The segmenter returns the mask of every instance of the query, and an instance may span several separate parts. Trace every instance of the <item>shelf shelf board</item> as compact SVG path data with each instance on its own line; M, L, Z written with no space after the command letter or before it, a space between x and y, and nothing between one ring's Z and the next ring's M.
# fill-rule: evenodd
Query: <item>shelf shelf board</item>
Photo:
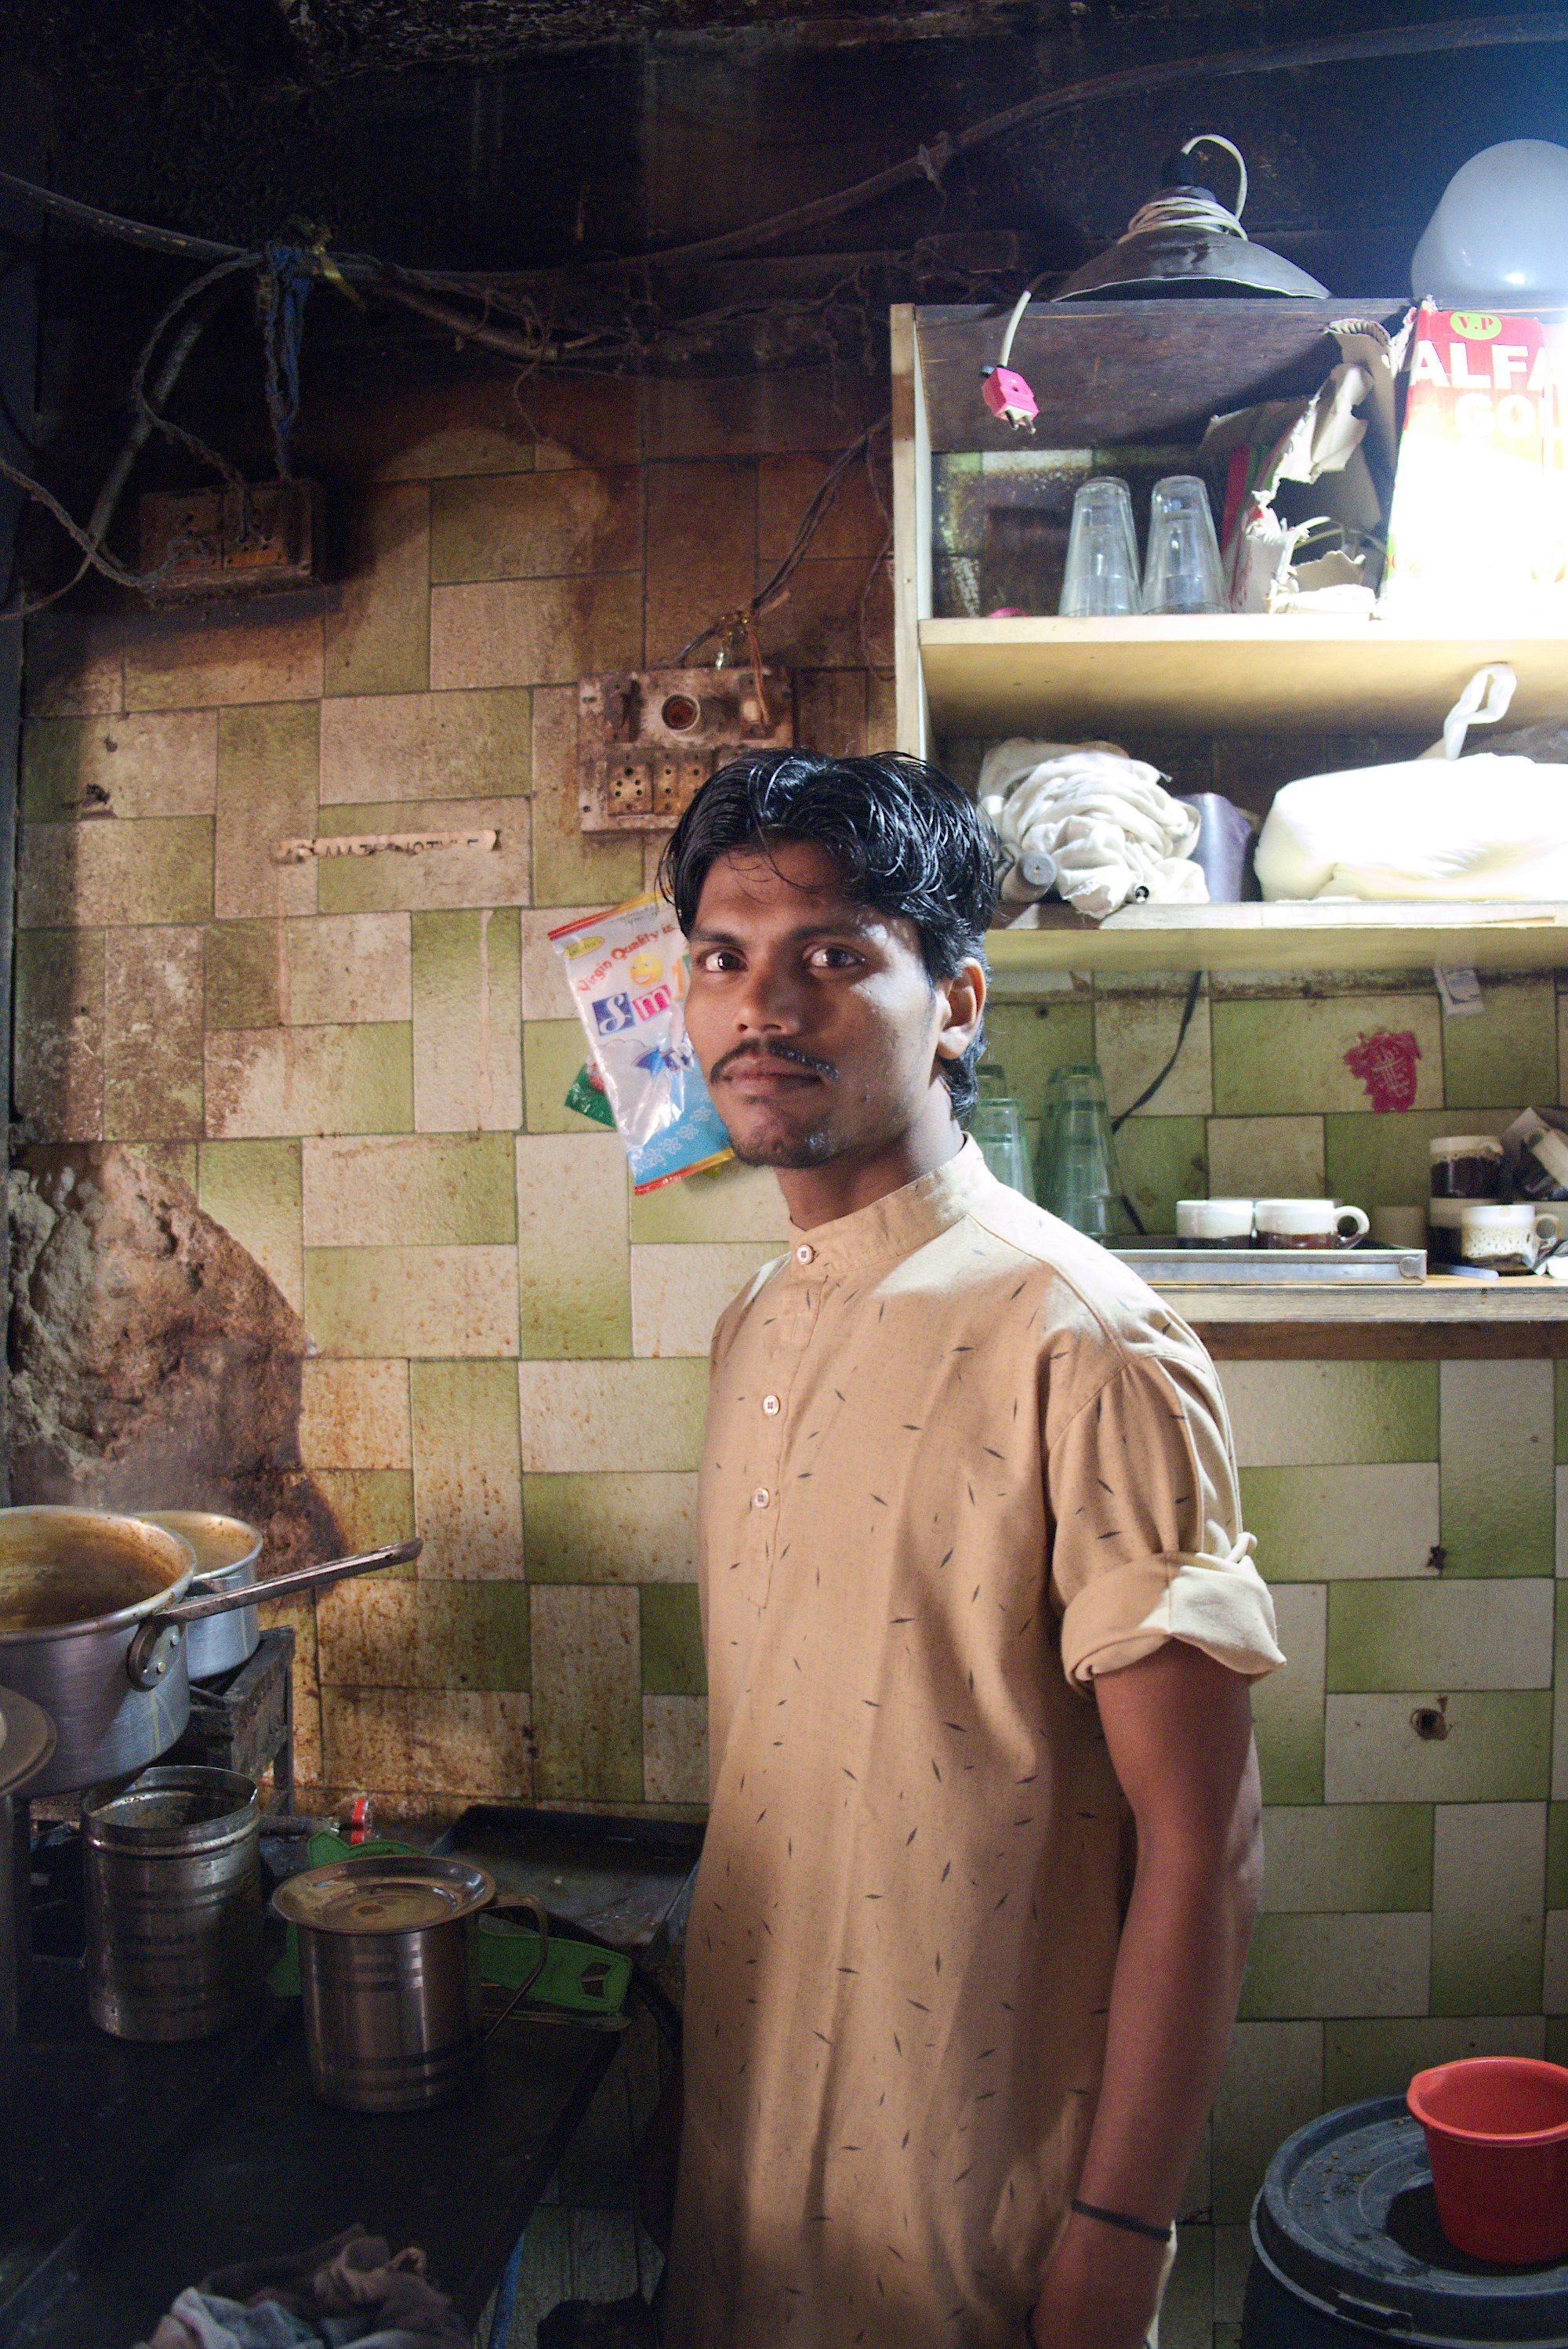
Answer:
M1423 1283L1337 1289L1315 1286L1295 1290L1162 1286L1160 1292L1218 1359L1454 1359L1563 1358L1568 1355L1568 1286L1541 1274L1483 1283L1436 1274Z
M1440 965L1495 971L1568 968L1568 901L1519 903L1361 903L1129 906L1099 925L1050 906L1043 927L995 929L986 936L986 953L1000 990L1041 972L1257 971L1413 969Z
M927 619L919 624L921 660L934 730L940 735L997 738L1021 733L1058 740L1120 732L1311 731L1438 733L1442 719L1474 670L1487 662L1507 660L1519 678L1508 724L1526 725L1568 715L1568 634L1423 626L1309 615L1220 616L1114 619Z

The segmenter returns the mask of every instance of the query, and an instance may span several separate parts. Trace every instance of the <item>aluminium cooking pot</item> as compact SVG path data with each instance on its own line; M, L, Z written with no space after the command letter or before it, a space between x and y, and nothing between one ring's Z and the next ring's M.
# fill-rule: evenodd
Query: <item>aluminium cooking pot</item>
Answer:
M204 1510L180 1509L139 1512L143 1521L174 1534L188 1543L195 1555L196 1571L189 1590L191 1598L253 1586L263 1537L256 1528L235 1517ZM186 1670L191 1682L202 1681L237 1669L253 1655L261 1640L260 1619L254 1604L232 1613L191 1622L186 1636Z
M177 1742L190 1716L190 1692L184 1639L188 1624L242 1609L251 1599L248 1588L186 1598L196 1563L191 1546L175 1534L135 1518L82 1507L36 1506L0 1510L0 1682L42 1706L54 1720L58 1739L53 1757L28 1789L29 1795L71 1792L138 1771ZM417 1558L422 1546L417 1540L271 1578L261 1595L268 1599Z

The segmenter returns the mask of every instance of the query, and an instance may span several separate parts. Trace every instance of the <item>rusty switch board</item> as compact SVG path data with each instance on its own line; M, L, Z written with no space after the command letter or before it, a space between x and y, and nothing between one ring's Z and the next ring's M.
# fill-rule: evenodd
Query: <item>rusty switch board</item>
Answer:
M143 591L156 601L177 601L248 594L312 584L318 580L321 543L321 498L316 486L293 479L219 489L145 495L139 502L141 571L159 574Z
M717 767L747 751L793 748L795 739L793 679L784 669L763 668L759 697L757 678L748 666L626 673L589 677L581 682L578 761L580 826L585 833L656 833L671 831L697 790Z

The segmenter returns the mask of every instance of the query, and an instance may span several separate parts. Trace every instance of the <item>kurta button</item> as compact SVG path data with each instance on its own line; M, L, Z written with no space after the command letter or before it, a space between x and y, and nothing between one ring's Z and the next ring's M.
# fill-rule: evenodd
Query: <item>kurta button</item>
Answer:
M752 1498L754 1508L764 1509L769 1506L770 1495L768 1489L760 1487L754 1492Z
M761 1407L764 1414L771 1418L778 1415L781 1408L780 1399L778 1395L769 1393L763 1398Z
M814 1260L815 1250L808 1245L801 1245L795 1250L797 1261L803 1265L809 1264Z

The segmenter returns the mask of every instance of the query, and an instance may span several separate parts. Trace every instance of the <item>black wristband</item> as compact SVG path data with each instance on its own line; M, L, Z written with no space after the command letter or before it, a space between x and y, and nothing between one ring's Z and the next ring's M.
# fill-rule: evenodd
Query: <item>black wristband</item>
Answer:
M1166 2244L1170 2239L1170 2230L1140 2219L1114 2211L1074 2198L1070 2207L1075 2213L1119 2230Z

